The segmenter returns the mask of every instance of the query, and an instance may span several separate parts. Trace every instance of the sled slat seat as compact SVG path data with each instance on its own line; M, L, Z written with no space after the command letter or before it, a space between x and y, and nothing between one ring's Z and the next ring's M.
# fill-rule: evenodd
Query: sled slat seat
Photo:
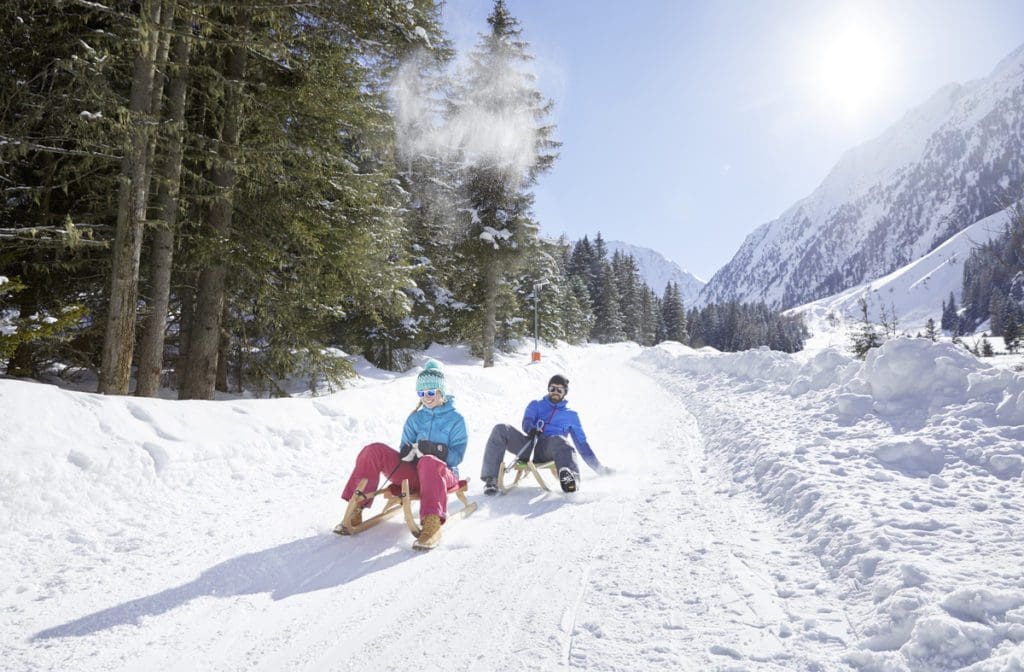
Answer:
M391 498L398 498L402 497L402 484L393 483L388 486L385 496ZM450 488L447 491L450 495L468 487L468 479L463 479L458 481L457 485ZM419 491L410 488L410 495L414 501L419 499Z
M557 482L558 478L557 468L553 461L541 462L535 462L523 460L517 460L508 465L500 464L497 481L498 488L503 494L508 492L520 484L521 479L528 474L532 474L540 486L545 491L552 491L541 477L540 470L549 470ZM515 476L511 483L506 486L505 479L509 472L514 472Z

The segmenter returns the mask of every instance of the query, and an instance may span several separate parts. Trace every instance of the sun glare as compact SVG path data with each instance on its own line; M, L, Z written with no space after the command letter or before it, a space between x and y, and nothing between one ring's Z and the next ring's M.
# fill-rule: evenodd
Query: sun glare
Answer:
M811 63L814 73L815 87L825 104L848 116L855 116L876 101L884 90L889 67L883 43L874 35L862 29L851 27L846 27L828 35L820 45Z

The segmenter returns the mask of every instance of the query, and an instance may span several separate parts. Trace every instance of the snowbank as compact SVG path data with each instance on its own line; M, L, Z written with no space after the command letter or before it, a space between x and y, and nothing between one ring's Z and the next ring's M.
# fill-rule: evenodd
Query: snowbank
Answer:
M804 540L835 580L846 586L851 622L861 642L844 660L856 669L877 671L1020 670L1024 654L1024 575L1019 558L1024 546L1024 427L1024 376L990 366L956 346L919 339L895 339L870 352L865 361L857 361L834 347L809 356L763 351L720 354L652 348L641 354L637 362L677 388L693 407L709 450L731 471L736 490L752 490ZM677 373L687 373L688 382L678 382Z

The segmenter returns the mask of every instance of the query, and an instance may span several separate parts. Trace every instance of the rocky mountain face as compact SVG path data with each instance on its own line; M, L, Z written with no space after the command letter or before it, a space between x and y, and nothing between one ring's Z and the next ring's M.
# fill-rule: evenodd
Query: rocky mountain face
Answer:
M764 301L775 307L788 308L826 297L887 274L927 254L955 234L1020 198L1024 189L1024 45L1001 62L989 77L962 85L947 85L875 140L847 152L812 195L790 207L781 217L751 232L733 259L715 274L702 291L701 302Z
M606 241L609 257L617 251L634 257L642 280L658 295L662 296L668 283L673 282L678 283L684 307L688 309L696 305L700 292L706 283L652 249L641 247L618 241Z

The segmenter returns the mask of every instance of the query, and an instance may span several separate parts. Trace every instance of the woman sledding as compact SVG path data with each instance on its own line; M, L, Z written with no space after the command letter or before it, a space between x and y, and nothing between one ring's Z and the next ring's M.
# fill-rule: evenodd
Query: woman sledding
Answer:
M444 372L436 361L430 359L416 378L416 387L419 403L404 424L400 452L382 443L370 443L360 451L354 468L343 491L342 499L349 501L355 495L361 481L367 479L364 493L376 492L381 474L394 484L407 479L412 490L419 492L421 529L415 548L433 548L440 539L442 525L447 517L447 493L459 483L457 468L463 458L468 440L464 418L454 407L454 397L448 395ZM364 501L335 531L344 534L361 524L363 509L372 506L372 498Z

